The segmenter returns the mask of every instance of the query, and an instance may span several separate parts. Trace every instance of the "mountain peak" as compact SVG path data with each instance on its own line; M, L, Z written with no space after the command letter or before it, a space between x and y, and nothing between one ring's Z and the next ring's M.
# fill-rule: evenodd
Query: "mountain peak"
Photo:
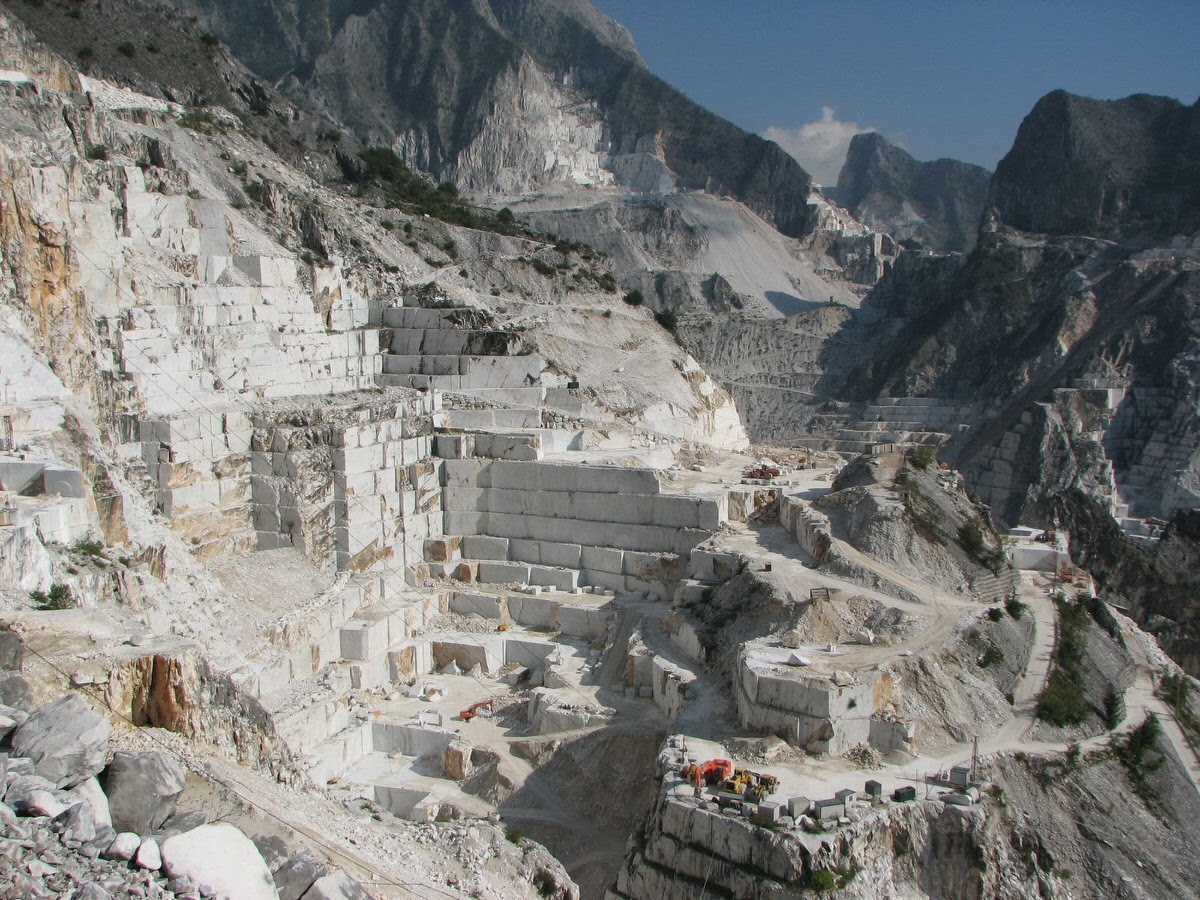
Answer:
M931 162L921 162L877 132L867 132L852 137L846 160L840 173L836 192L838 201L868 226L890 233L901 242L941 252L969 250L973 244L977 227L987 194L989 173L983 168L955 160L943 159Z
M1119 100L1096 100L1059 89L1040 99L1021 125L1013 146L998 166L988 203L1003 223L1025 230L1058 233L1076 232L1109 236L1120 232L1174 230L1193 230L1200 226L1200 107L1188 107L1170 98L1139 93Z

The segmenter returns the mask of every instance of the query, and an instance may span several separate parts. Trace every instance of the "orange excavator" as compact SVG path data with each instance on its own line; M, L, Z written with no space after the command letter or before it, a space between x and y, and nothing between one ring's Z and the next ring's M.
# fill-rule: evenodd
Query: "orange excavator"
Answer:
M698 764L686 764L681 771L681 777L694 783L696 797L701 795L702 784L714 784L731 776L733 772L733 765L731 761L726 759L714 759Z
M459 713L459 718L464 721L469 721L485 709L490 710L496 698L489 698L477 702Z

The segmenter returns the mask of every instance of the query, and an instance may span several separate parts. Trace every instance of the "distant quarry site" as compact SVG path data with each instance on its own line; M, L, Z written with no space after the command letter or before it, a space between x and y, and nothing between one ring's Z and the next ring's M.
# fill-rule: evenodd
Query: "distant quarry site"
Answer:
M662 900L1174 898L1200 897L1200 381L1200 107L1146 95L1105 102L1054 91L1036 104L995 173L954 161L919 162L877 134L855 136L837 187L821 188L783 151L704 110L647 71L625 30L581 0L379 0L343 5L219 0L0 1L0 898L264 900Z

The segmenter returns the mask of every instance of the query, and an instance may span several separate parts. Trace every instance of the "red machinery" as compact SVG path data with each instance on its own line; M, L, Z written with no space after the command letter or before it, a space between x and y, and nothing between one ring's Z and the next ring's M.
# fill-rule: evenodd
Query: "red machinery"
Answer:
M732 776L733 772L733 765L731 761L726 759L714 759L698 764L686 764L681 771L681 777L694 782L696 795L700 795L702 784L714 784Z
M477 702L459 713L459 717L464 721L469 721L485 709L490 709L494 702L494 698L489 698Z

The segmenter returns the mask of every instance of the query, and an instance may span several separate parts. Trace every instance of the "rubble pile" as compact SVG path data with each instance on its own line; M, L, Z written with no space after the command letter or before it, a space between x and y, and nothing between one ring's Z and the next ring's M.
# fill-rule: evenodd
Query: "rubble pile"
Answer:
M185 787L186 772L172 757L158 751L109 751L110 723L75 692L36 708L21 675L5 672L5 697L19 706L0 705L0 823L0 899L53 898L92 900L112 898L180 898L184 900L362 900L370 895L343 871L330 870L307 850L285 859L273 873L252 840L231 824L207 824L204 811L176 809Z

